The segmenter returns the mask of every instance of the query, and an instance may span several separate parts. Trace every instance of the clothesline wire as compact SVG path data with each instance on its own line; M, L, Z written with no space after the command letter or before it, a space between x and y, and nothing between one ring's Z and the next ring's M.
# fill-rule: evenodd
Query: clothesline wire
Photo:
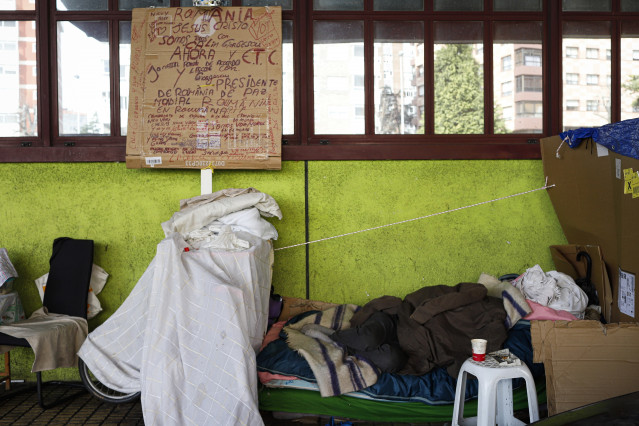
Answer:
M375 230L393 226L415 221L429 218L470 208L495 202L547 189L555 186L555 184L548 185L546 180L546 184L542 187L505 196L465 206L426 215L401 221L377 226L328 237L296 244L284 247L274 248L274 251L282 250L311 244L361 233Z

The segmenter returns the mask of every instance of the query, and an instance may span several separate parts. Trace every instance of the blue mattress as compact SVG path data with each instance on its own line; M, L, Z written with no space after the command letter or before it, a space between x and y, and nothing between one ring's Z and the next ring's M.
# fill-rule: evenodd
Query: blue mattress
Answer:
M419 402L431 405L453 404L455 395L456 379L449 375L444 368L436 368L426 374L419 376L385 373L381 374L376 384L360 391L370 398L388 401ZM316 382L311 368L303 357L289 348L285 341L286 333L280 332L280 338L268 344L257 356L258 371L297 377L310 382ZM528 366L536 380L544 376L543 363L532 363L533 355L530 334L530 321L521 320L509 330L507 339L503 347L508 349ZM466 391L466 400L476 396L478 387L476 379L469 378ZM291 323L299 320L300 316L311 314L306 313L291 319ZM523 379L512 384L517 387L523 384Z

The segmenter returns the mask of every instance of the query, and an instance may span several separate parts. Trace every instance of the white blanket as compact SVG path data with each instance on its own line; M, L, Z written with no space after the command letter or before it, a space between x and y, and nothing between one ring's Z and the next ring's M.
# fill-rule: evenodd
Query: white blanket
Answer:
M242 238L251 241L251 249L238 252L202 249L184 252L185 244L178 234L172 234L158 245L156 256L123 305L104 323L89 335L79 354L99 380L108 386L124 392L142 391L142 401L145 425L250 425L263 424L257 406L257 379L255 357L266 329L273 254L271 242L242 233Z
M181 234L200 227L208 220L217 219L210 212L216 208L217 200L201 208L185 208L162 226L168 235L158 246L156 255L130 295L112 316L88 336L79 354L98 379L106 385L122 392L140 391L145 425L263 425L258 408L257 389L256 354L266 330L273 261L272 243L251 233L237 232L237 237L250 243L250 248L240 251L189 247ZM244 202L230 209L228 199L222 199L224 214L247 208ZM180 223L191 225L172 227L178 217ZM282 217L277 207L275 216Z

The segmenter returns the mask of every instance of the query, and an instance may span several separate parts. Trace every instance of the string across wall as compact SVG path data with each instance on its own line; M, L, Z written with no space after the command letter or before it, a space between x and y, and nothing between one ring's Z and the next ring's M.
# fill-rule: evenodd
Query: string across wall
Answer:
M275 248L274 251L282 250L302 246L352 235L384 228L411 222L425 219L466 209L495 202L528 194L554 187L555 184L548 185L546 180L546 184L542 187L501 197L477 203L443 211L405 220L373 227L332 236L319 239L296 244L283 247Z

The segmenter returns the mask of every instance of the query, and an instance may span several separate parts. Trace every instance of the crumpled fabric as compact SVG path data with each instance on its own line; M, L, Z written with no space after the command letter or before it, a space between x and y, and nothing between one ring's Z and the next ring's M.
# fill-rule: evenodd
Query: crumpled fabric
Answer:
M556 271L550 271L546 273L538 264L526 270L520 277L519 277L511 283L521 291L526 299L531 300L541 305L549 307L556 310L563 310L570 313L579 319L583 319L588 300L586 293L581 289L569 275Z
M208 225L224 216L245 209L255 207L263 217L273 217L282 218L282 214L278 204L270 195L259 192L251 192L229 197L222 197L209 202L188 206L177 212L167 221L162 223L162 228L167 236L174 232L178 233L185 239L190 231L196 230Z
M350 326L356 327L362 324L377 311L381 311L398 316L397 329L398 340L401 348L408 356L408 361L399 374L423 375L437 367L445 367L448 373L456 379L462 365L471 355L470 339L483 338L488 341L487 352L500 349L507 337L507 331L504 324L506 316L502 300L487 296L487 287L476 283L461 283L455 286L442 285L426 286L405 296L403 300L394 296L382 296L370 301L354 314Z
M34 352L34 360L31 372L37 372L63 368L77 367L78 358L76 354L87 337L88 331L88 324L85 318L53 313L49 313L45 306L35 310L27 320L15 322L11 324L0 326L0 332L16 338L26 339ZM11 346L0 345L0 355L10 350Z
M564 141L572 148L578 147L584 139L592 138L594 141L619 154L634 158L639 159L639 118L635 118L605 125L597 128L582 128L566 131L559 134L560 138Z
M231 198L240 195L251 193L260 193L260 191L252 187L246 188L228 188L220 190L210 194L204 194L187 199L180 200L180 211L188 207L194 207L221 199L226 198Z
M9 258L8 253L6 248L0 248L0 287L11 279L18 277L18 274L15 269Z
M219 248L232 250L249 248L243 243L235 243L232 237L219 235L226 226L230 231L224 232L246 232L266 240L275 240L279 237L277 231L273 225L261 217L257 208L248 208L227 215L220 218L201 228L191 231L186 235L185 240L192 248Z
M256 208L247 208L224 216L216 220L212 225L230 225L234 232L241 231L248 232L263 239L278 240L278 234L276 228L269 222L262 218L258 209Z
M201 248L210 248L221 249L229 251L237 251L249 249L250 245L248 241L238 238L229 225L223 225L216 233L209 237L198 246Z

